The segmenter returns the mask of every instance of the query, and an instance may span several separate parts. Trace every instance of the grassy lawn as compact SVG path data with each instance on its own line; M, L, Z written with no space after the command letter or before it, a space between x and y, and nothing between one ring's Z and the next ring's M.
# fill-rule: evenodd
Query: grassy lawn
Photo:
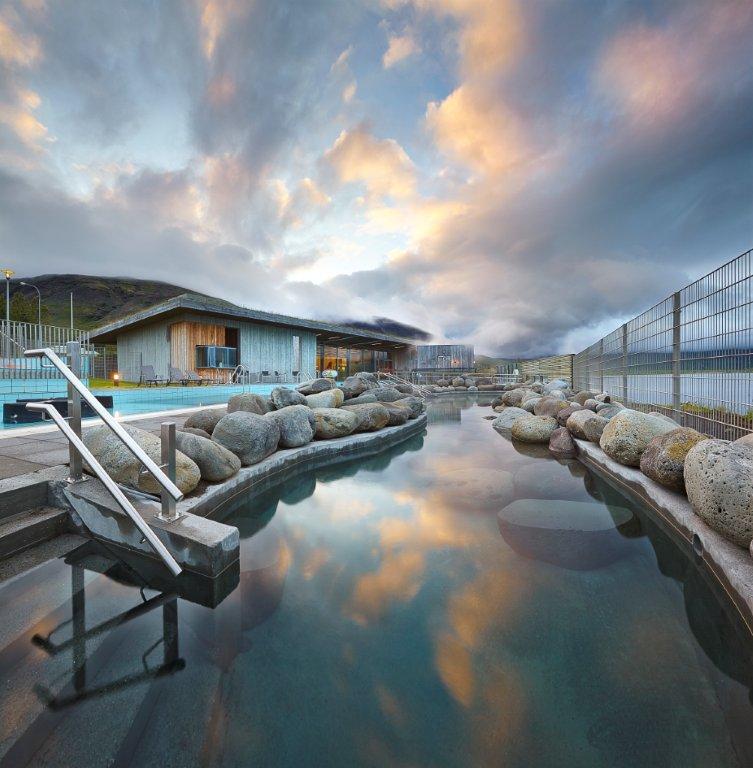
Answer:
M112 379L90 378L89 381L89 387L92 389L110 389L115 388L114 383ZM137 383L132 382L120 381L118 388L121 389L128 389L139 388L142 386Z

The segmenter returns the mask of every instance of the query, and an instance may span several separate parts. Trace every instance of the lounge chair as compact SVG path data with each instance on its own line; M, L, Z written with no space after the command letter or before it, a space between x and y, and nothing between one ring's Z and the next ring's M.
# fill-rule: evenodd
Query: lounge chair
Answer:
M194 371L188 371L186 374L187 383L195 383L198 387L205 383L211 383L210 381L201 377Z
M163 377L156 375L152 365L141 365L140 383L145 383L149 386L157 386L160 384L168 385L168 381Z
M179 383L184 386L188 384L190 380L184 372L176 367L170 365L169 370L169 376L170 376L168 384L174 383Z
M270 371L266 370L262 370L260 374L260 382L264 384L265 377L270 379Z

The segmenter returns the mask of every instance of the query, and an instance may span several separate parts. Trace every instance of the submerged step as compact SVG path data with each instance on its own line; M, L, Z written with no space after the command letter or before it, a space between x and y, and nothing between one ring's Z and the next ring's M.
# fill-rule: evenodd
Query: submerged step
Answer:
M53 538L65 532L68 528L69 514L66 510L47 506L24 511L4 518L0 521L0 558L6 557Z

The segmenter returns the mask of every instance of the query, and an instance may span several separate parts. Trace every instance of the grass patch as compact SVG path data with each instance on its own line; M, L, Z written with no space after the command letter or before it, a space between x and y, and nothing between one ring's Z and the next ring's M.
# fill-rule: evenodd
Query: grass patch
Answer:
M94 389L114 389L115 387L112 379L93 378L89 378L89 388ZM117 389L129 389L140 388L140 384L133 382L127 382L121 380Z

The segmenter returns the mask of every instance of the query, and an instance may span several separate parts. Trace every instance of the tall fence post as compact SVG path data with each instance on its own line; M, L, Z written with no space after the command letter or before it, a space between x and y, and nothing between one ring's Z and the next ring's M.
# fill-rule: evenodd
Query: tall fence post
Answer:
M161 468L173 483L176 479L176 422L163 422L161 426ZM161 488L161 510L157 517L163 521L174 522L181 516L177 514L175 501L165 488Z
M81 397L79 391L69 382L67 386L68 402L68 421L71 428L78 437L82 435L81 420ZM76 482L81 480L83 476L82 459L80 451L69 441L69 482ZM81 375L81 343L70 340L67 344L68 367L78 379Z
M679 423L684 424L683 413L681 409L681 309L682 305L681 300L681 292L678 291L673 294L673 303L672 326L673 333L672 350L672 407L674 411L676 420L679 419Z
M603 357L604 351L604 342L603 337L599 342L598 368L599 380L599 385L598 392L600 393L604 392L604 379L603 375L604 365L604 361Z
M622 327L622 381L623 403L627 405L628 399L628 337L627 322Z

